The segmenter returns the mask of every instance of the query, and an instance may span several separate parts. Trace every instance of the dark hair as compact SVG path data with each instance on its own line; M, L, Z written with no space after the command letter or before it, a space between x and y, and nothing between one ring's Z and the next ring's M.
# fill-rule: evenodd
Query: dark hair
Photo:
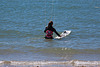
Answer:
M48 27L52 27L53 23L53 21L51 21L48 23Z

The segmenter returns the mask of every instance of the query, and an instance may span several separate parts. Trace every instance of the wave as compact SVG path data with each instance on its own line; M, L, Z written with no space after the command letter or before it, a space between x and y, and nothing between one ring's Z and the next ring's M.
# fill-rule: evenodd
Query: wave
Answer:
M46 48L40 47L42 48L38 47L31 46L25 45L14 45L16 46L12 45L7 45L3 44L5 45L1 44L0 45L0 55L4 55L16 53L28 53L32 52L30 53L38 52L44 54L56 54L54 55L63 54L61 55L70 54L100 54L100 49L99 48L97 49L79 49L65 48Z
M100 8L100 7L96 6L94 7L96 8Z
M25 53L23 51L12 49L0 49L0 55L5 55L18 53Z
M21 65L26 66L26 65L30 66L28 65L33 66L38 66L36 67L43 66L50 66L54 65L56 67L61 66L62 67L62 66L65 67L67 66L68 67L68 66L73 67L77 66L88 67L86 66L90 67L88 66L100 67L100 61L84 61L76 60L72 60L70 61L0 61L0 65L8 65L19 66L23 66ZM56 65L57 65L58 66L56 66Z
M60 54L58 53L65 54L85 54L83 53L88 54L88 53L95 54L99 54L100 53L100 49L78 49L66 48L48 48L46 49L40 49L36 50L39 51L43 53L51 53L58 54L56 53Z
M33 36L33 34L29 32L25 32L21 31L20 33L20 31L12 30L0 30L1 34L0 32L0 38L2 38L7 37L5 38L10 37L28 37Z

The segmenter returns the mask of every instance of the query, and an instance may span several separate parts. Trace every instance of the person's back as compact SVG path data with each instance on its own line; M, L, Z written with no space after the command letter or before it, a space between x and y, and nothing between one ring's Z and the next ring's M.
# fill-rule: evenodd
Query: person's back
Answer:
M48 24L48 25L45 29L44 31L46 34L45 38L48 39L53 39L53 35L52 37L54 31L59 37L61 37L58 33L55 28L52 27L53 23L53 21L50 21Z

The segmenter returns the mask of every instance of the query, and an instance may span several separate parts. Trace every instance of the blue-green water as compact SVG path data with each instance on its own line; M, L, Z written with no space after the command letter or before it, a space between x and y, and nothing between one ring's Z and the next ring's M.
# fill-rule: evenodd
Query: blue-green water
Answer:
M72 60L76 59L81 60L100 60L100 0L0 0L0 60L16 60L20 61L25 60L32 60L30 61L39 60ZM46 26L50 20L54 21L54 25L53 25L59 33L63 32L65 30L71 30L72 32L70 35L62 39L58 40L46 40L44 39L45 33L43 32ZM54 37L56 36L54 33Z

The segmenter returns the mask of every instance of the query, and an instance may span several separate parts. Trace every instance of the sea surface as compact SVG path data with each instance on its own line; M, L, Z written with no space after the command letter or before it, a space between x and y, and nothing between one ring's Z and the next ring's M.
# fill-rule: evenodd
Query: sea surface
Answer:
M44 61L69 61L73 60L92 61L100 61L100 0L0 0L0 61ZM52 20L54 23L53 27L57 30L60 35L64 30L71 30L71 34L64 38L57 40L58 39L48 40L44 39L45 34L44 31L45 28L50 20ZM54 32L54 37L57 36Z

